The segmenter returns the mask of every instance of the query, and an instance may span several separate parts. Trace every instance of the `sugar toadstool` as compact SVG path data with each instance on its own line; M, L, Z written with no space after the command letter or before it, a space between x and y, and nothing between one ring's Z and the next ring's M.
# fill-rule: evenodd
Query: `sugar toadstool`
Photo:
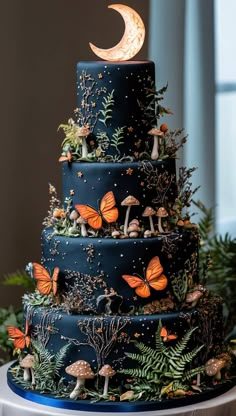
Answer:
M190 303L192 307L196 306L196 305L198 301L201 297L203 294L203 292L199 290L194 290L194 291L187 293L185 301L186 303Z
M78 128L77 133L78 137L81 138L82 142L82 158L86 158L88 154L87 144L86 140L87 136L91 133L88 127L87 126L83 126Z
M85 224L87 224L87 220L85 219L81 216L79 216L79 218L77 220L77 224L81 225L80 226L80 230L82 238L83 237L87 237L88 233L87 235L87 230Z
M214 376L217 381L221 380L221 369L225 367L226 363L224 360L215 358L212 358L207 361L205 365L205 372L208 376L212 377Z
M168 217L168 214L165 208L164 207L160 207L157 211L156 216L157 214L158 220L158 229L160 233L164 233L164 231L162 227L162 218Z
M23 377L24 381L32 381L32 385L36 384L35 383L35 379L33 367L34 363L34 356L30 354L28 354L19 362L20 366L24 369L24 372Z
M156 214L156 211L151 207L147 206L144 211L142 215L144 217L149 217L150 226L152 234L154 234L155 233L153 221L152 216Z
M73 391L71 392L70 397L72 399L77 399L85 382L86 379L93 379L95 375L91 368L89 363L83 360L79 360L71 364L70 366L66 367L65 372L70 375L77 378L76 386L75 387Z
M140 203L134 196L130 195L126 197L121 203L122 206L127 206L126 216L125 217L124 230L124 234L127 235L127 231L128 227L129 217L131 206L140 205Z
M153 160L157 160L159 156L159 137L164 137L164 133L160 130L156 128L152 128L148 133L149 135L153 136L153 146L151 154L151 159Z
M105 377L104 388L103 392L103 396L107 396L108 392L108 390L109 378L116 374L116 373L109 364L105 364L99 371L99 375Z
M77 228L77 220L79 216L78 212L76 210L72 210L72 212L71 212L69 217L72 222L73 220L73 224L71 228L70 226L69 232L70 230L70 234L71 232L72 234L77 232L78 231Z

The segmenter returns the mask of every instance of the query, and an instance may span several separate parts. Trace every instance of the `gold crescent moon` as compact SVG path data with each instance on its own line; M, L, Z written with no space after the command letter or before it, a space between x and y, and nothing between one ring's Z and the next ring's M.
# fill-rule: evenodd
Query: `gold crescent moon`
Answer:
M113 47L109 49L101 49L90 43L89 44L92 50L96 55L102 59L109 61L123 61L131 59L138 53L142 46L144 42L145 36L145 27L143 22L139 14L133 9L125 5L121 4L114 4L107 7L112 8L121 14L125 23L125 30L122 38L118 44Z

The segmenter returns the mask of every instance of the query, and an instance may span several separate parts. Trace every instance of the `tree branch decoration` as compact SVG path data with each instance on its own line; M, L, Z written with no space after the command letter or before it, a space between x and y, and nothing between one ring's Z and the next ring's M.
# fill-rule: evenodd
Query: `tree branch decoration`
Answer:
M156 192L156 197L152 200L153 204L157 204L159 206L165 205L164 202L165 202L167 193L170 189L174 182L175 176L174 174L169 174L168 170L159 174L158 168L154 167L151 162L145 162L141 162L141 167L139 168L144 174L144 181L146 184L147 189L154 189Z
M135 368L125 369L119 371L120 373L125 374L136 379L142 384L150 384L155 395L158 393L160 399L163 394L164 389L171 383L178 382L190 382L195 375L203 372L204 367L190 368L193 360L205 345L195 347L193 350L185 352L188 343L194 331L196 331L197 327L188 330L182 338L182 339L177 342L175 346L170 346L164 343L161 336L162 324L160 320L155 338L155 347L153 348L141 342L134 341L135 346L139 351L141 353L124 353L128 358L135 362Z
M100 113L103 117L104 118L99 118L99 121L103 123L106 127L109 119L110 120L112 117L112 107L113 107L115 103L114 98L114 90L112 90L111 93L110 93L105 97L103 99L102 105L104 109L99 111L101 112Z
M82 343L76 339L66 338L68 337L61 336L62 339L66 340L75 345L80 346L84 345L92 348L96 354L97 366L98 370L107 362L107 358L111 352L114 348L117 342L123 342L128 339L126 333L122 331L125 327L130 321L128 318L115 317L108 320L104 318L96 317L98 318L88 318L78 322L79 329L85 335L85 339Z

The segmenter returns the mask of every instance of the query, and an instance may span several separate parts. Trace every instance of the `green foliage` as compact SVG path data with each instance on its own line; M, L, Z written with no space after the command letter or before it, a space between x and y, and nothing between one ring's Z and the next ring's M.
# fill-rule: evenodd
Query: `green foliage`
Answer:
M203 371L203 367L193 368L191 370L191 363L203 346L197 346L191 351L186 350L187 345L193 333L198 328L193 328L187 331L183 338L177 342L174 346L170 346L164 343L160 334L162 325L160 320L156 334L155 343L155 348L148 346L141 342L134 342L135 346L139 351L141 353L126 353L126 356L130 359L137 362L135 368L121 370L120 372L139 380L141 384L145 383L151 385L153 391L159 391L160 396L163 388L173 382L179 381L184 382L191 381L191 378Z
M111 90L113 91L106 96L108 97L104 97L102 102L103 110L100 110L100 114L104 117L103 118L99 118L99 121L103 123L106 127L107 125L108 120L112 118L112 107L113 107L115 102L114 99L114 90Z
M11 360L13 355L13 350L14 348L13 343L9 338L7 327L8 325L13 326L20 328L21 327L23 315L21 310L15 310L13 306L9 306L8 308L0 308L0 364L3 364Z
M120 154L119 146L123 145L124 143L123 138L124 140L124 127L120 128L116 128L115 130L115 133L113 134L111 142L111 146L115 148L118 154Z
M208 209L200 202L198 201L193 203L200 209L202 217L199 223L199 227L201 239L199 255L200 257L200 269L203 275L206 274L205 270L207 267L207 282L224 300L227 311L226 331L229 332L234 327L236 320L236 242L236 238L232 238L227 232L224 236L214 234L214 217L212 208Z
M21 286L27 290L34 290L35 286L35 284L33 280L26 271L18 270L16 272L10 273L4 276L3 279L2 284L6 286Z

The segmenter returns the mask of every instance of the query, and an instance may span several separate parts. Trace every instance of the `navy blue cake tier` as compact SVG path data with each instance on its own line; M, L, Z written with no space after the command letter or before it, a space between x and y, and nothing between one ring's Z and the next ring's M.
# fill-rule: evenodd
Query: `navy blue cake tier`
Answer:
M110 62L100 61L89 61L87 62L79 62L77 66L77 84L78 102L78 120L79 124L84 126L88 124L93 136L97 140L102 137L107 137L111 140L113 135L120 129L124 129L125 136L125 141L119 150L121 155L125 156L132 155L136 151L138 146L140 150L144 150L145 140L155 118L154 108L149 110L148 114L144 114L151 100L148 96L155 85L155 70L154 63L150 61ZM106 153L115 153L115 146L106 151Z
M58 284L60 290L63 294L63 298L75 306L80 313L91 312L96 313L106 313L108 306L113 313L136 310L157 299L175 299L174 303L179 298L180 303L184 301L187 286L198 283L198 235L191 232L165 234L150 238L121 239L103 238L77 238L52 235L52 229L45 229L42 235L43 263L45 268L52 273L56 265L60 270ZM160 282L162 282L162 275L166 276L168 283L160 288L152 288L152 282L150 282L151 295L144 298L137 296L135 289L129 286L122 276L139 276L144 280L148 273L150 261L157 257L164 272L159 271Z
M85 360L90 363L95 374L104 364L108 364L116 371L118 379L122 378L118 371L136 366L135 362L127 358L127 354L139 352L135 344L135 340L155 350L160 325L168 330L168 335L161 334L162 346L163 350L169 351L170 358L177 340L179 344L188 331L192 331L192 335L188 342L188 353L196 348L201 348L194 360L195 367L201 366L210 356L214 356L222 349L223 343L222 320L222 304L218 297L213 297L210 302L212 307L203 304L195 308L175 312L139 315L118 315L92 316L88 315L68 314L59 308L33 307L25 300L25 316L30 325L32 338L35 338L43 344L48 353L54 356L67 345L68 349L61 371L61 375L68 377L65 373L65 368L78 360ZM117 384L114 377L112 384ZM153 354L152 358L154 363L155 356Z
M175 159L166 159L166 160L134 162L112 163L73 163L63 162L62 167L62 181L63 199L70 197L74 207L77 204L85 204L99 210L100 201L107 192L112 191L114 195L117 207L119 211L118 224L124 222L126 211L126 206L121 206L122 201L129 195L134 196L138 201L140 205L133 205L130 214L130 219L135 218L143 219L142 215L144 210L147 206L154 206L173 205L177 195L176 182L176 172Z

